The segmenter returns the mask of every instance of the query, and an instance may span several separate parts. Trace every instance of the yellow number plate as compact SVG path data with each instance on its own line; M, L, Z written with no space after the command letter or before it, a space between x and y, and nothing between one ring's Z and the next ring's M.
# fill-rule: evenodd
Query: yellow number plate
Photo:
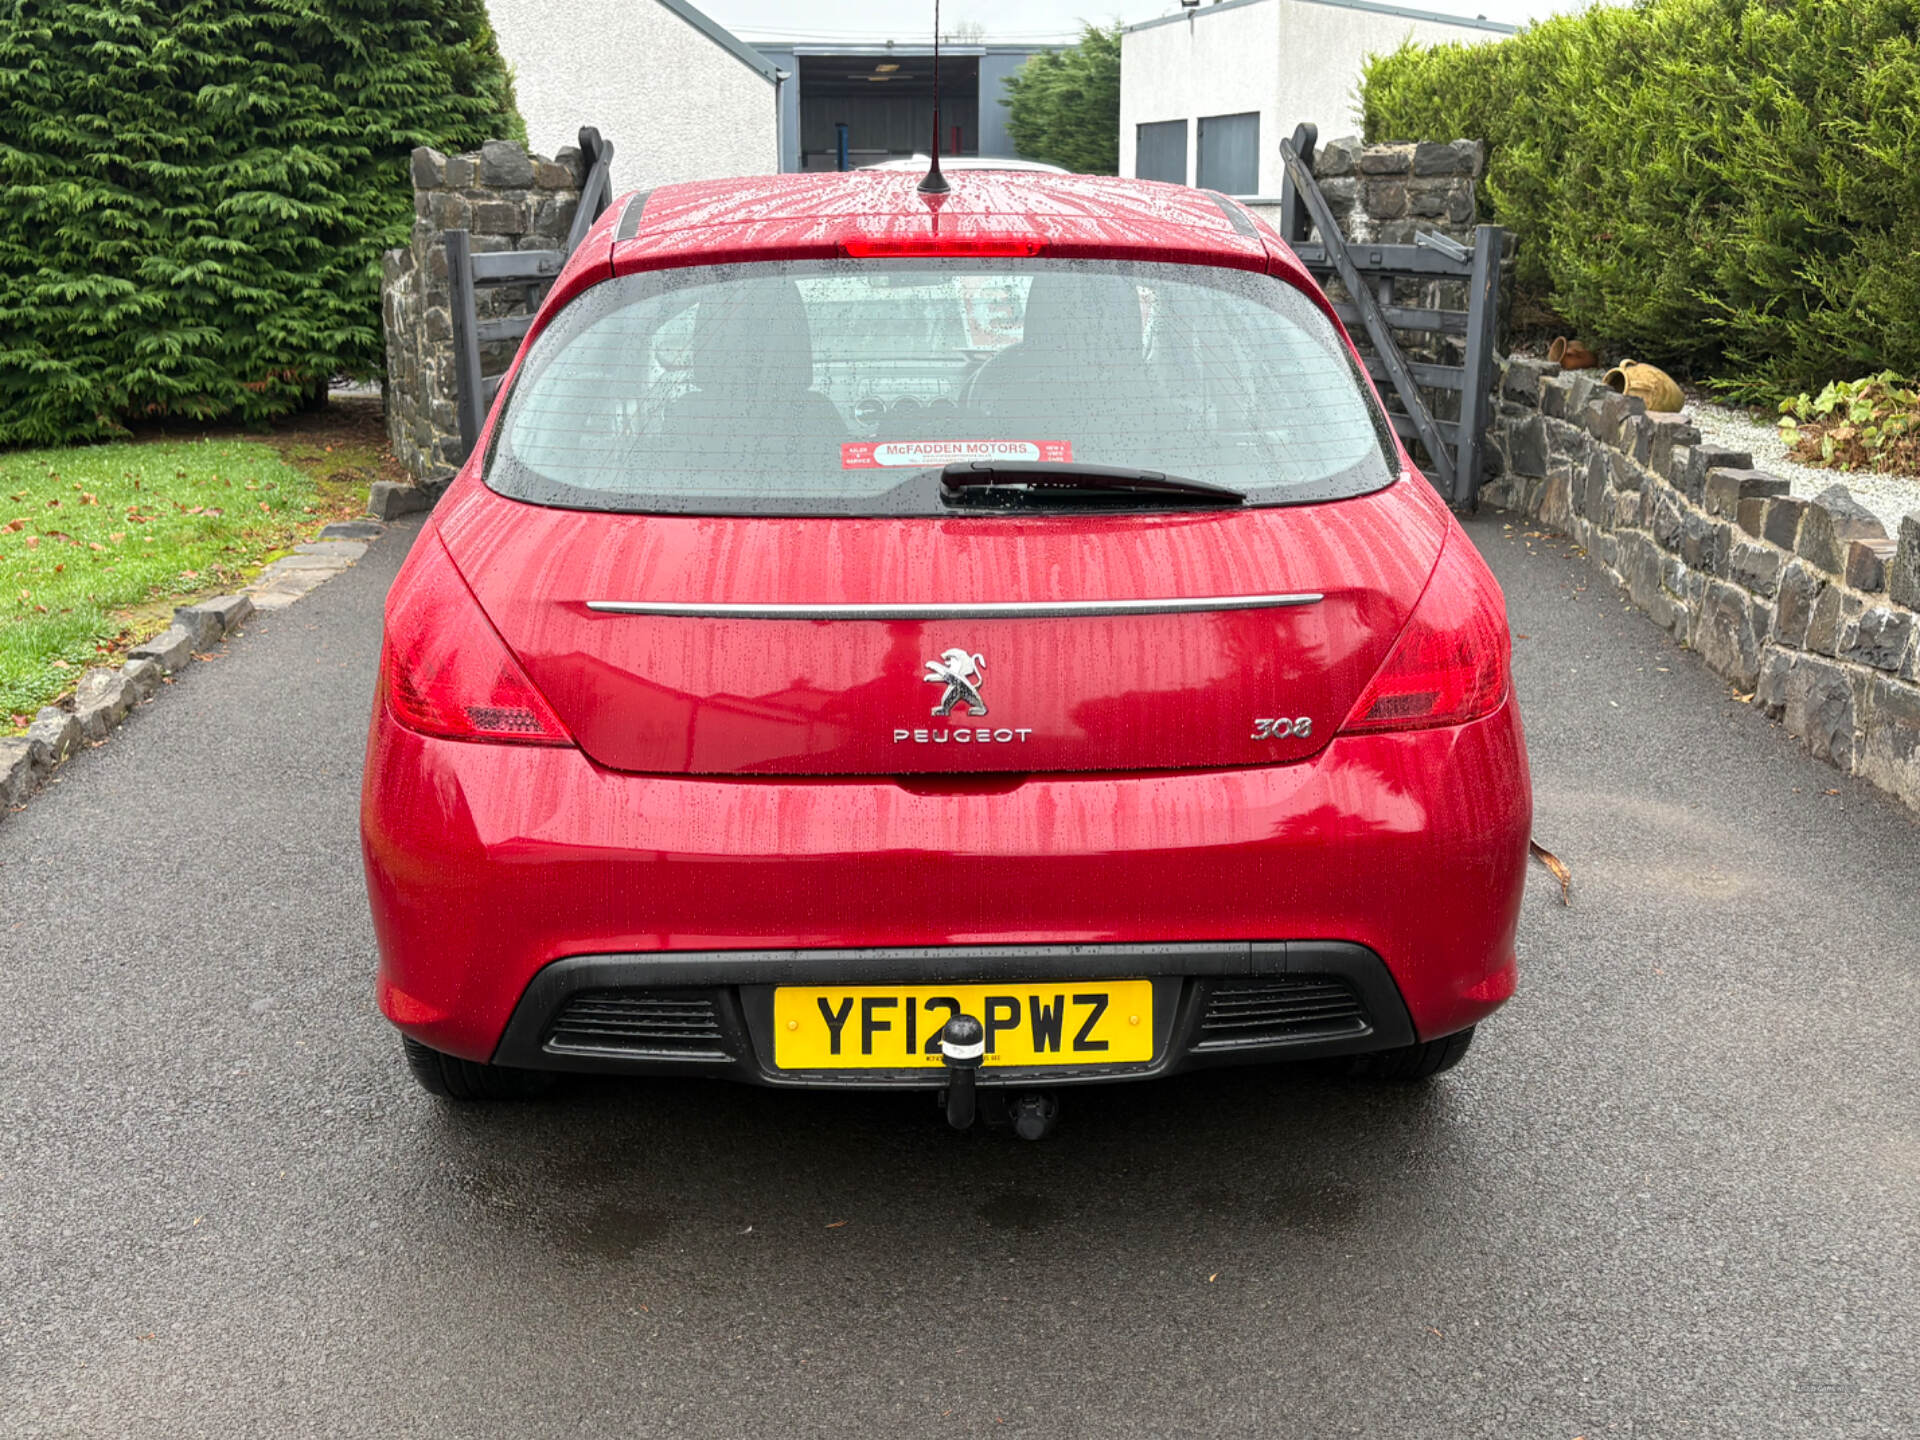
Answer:
M973 985L780 987L774 992L775 1064L784 1070L941 1067L937 1041L941 1029L952 1014L967 1013L981 1022L986 1034L986 1066L1083 1065L1150 1061L1153 1055L1152 983L1145 980L1046 983L1022 982Z

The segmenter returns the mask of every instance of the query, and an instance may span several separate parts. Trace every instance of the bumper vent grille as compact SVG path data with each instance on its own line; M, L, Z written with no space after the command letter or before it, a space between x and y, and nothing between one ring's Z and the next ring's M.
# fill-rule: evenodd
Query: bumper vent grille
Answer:
M583 992L570 998L551 1025L545 1048L552 1052L615 1052L668 1058L729 1059L725 1033L712 995L702 992L612 990Z
M1371 1028L1364 1004L1346 981L1330 976L1288 976L1269 979L1220 982L1213 987L1201 1024L1196 1049L1216 1049L1363 1034Z

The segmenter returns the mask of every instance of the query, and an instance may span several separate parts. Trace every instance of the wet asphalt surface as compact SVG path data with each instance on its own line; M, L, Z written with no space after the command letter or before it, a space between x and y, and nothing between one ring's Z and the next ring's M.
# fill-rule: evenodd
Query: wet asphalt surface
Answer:
M1508 588L1537 788L1537 835L1574 867L1574 904L1535 866L1522 919L1523 988L1457 1071L1421 1088L1380 1088L1284 1070L1233 1071L1070 1097L1061 1132L1044 1144L945 1132L928 1099L801 1096L698 1083L593 1083L543 1105L456 1112L415 1091L371 999L372 952L354 827L380 600L414 529L398 527L353 571L248 631L0 827L0 1306L0 1435L837 1436L1896 1436L1920 1424L1920 1143L1913 1022L1920 979L1920 823L1889 801L1813 760L1610 593L1563 545L1482 519L1472 529Z

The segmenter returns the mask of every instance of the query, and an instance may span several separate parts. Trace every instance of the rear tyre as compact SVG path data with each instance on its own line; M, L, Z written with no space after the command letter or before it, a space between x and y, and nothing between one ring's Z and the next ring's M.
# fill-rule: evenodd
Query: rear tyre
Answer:
M546 1073L479 1063L444 1054L403 1036L403 1047L409 1069L421 1087L438 1098L465 1103L532 1099L549 1091L555 1079Z
M1356 1056L1351 1073L1364 1078L1397 1082L1413 1082L1422 1081L1452 1068L1466 1055L1474 1035L1474 1027L1432 1041Z

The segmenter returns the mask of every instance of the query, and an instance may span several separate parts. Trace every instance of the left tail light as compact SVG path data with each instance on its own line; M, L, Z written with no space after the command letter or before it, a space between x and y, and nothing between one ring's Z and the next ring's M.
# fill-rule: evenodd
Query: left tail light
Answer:
M544 697L535 688L491 624L454 565L436 533L422 535L394 587L387 614L380 680L386 705L396 722L413 731L449 739L543 745L571 745L572 739Z

